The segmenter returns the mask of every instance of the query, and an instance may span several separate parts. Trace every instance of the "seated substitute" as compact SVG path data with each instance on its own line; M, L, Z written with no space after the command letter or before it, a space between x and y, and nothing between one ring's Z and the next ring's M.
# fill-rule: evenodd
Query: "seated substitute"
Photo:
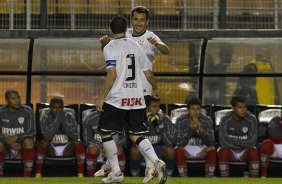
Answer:
M202 113L201 112L201 101L196 98L191 98L187 103L187 113L182 115L176 119L176 137L175 141L176 145L175 152L177 168L180 176L183 177L187 176L187 164L184 159L206 159L205 173L206 177L213 177L216 165L216 156L215 141L213 127L213 123L210 117Z
M166 166L167 166L166 170L168 175L171 176L175 168L175 155L173 146L174 142L173 137L174 139L174 127L169 117L166 115L160 112L160 99L152 96L149 96L147 103L147 120L146 125L149 129L148 133L144 134L144 137L150 141L157 155L166 162ZM142 154L135 144L130 148L130 171L132 176L139 176L140 172L140 166ZM147 183L152 180L155 175L156 177L156 171L153 163L145 156L144 158L146 163L145 176L143 182Z
M35 157L34 140L36 132L34 119L34 115L33 110L29 107L21 104L21 99L19 93L14 89L8 89L5 94L6 105L1 107L0 108L1 133L0 136L0 176L3 176L4 160L5 156L12 159L22 155L24 166L24 177L30 177Z
M268 131L268 138L262 142L260 151L261 167L261 177L267 177L268 164L269 158L280 159L282 158L282 118L277 116L276 116L272 118L268 126L267 133Z
M95 170L97 162L103 163L105 158L105 156L103 152L103 146L101 137L98 131L98 125L100 118L100 113L96 111L92 111L87 115L82 124L83 126L83 132L84 142L87 148L86 155L86 162L87 172L88 176L103 177L110 173L111 169L109 164L108 161L104 164L102 166L100 170L95 173ZM123 149L123 145L125 145L127 141L127 139L124 134L120 133L113 134L113 138L117 144L119 164L122 172L124 172L125 168L125 155Z
M229 177L229 161L249 161L249 177L257 177L259 173L259 156L257 148L255 147L257 143L257 132L258 126L256 117L247 110L245 98L240 96L233 96L231 100L232 110L222 117L220 121L219 128L219 139L218 160L220 175L224 177Z
M44 161L47 153L48 156L71 156L75 153L77 161L77 167L78 177L83 177L85 157L85 150L84 145L79 139L78 129L76 121L74 117L71 113L64 111L64 103L62 97L53 97L50 101L50 107L40 118L40 126L43 137L43 139L37 147L36 158L36 177L41 177L41 174Z

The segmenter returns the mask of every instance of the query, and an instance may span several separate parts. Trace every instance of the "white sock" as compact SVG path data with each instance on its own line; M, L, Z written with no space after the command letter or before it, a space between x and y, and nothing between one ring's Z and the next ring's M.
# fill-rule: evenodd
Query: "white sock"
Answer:
M154 164L159 160L158 156L156 154L152 145L150 141L146 139L143 139L139 144L138 146L141 151L142 149L141 153L143 152L150 161Z
M110 169L111 168L108 158L105 163L105 167Z
M137 147L141 153L145 161L146 165L146 167L150 168L154 168L154 165L144 152L142 150L138 145Z
M114 141L115 140L109 140L111 141L103 142L103 145L107 159L110 164L111 168L111 172L114 174L119 175L121 172L119 165L117 154L117 147Z

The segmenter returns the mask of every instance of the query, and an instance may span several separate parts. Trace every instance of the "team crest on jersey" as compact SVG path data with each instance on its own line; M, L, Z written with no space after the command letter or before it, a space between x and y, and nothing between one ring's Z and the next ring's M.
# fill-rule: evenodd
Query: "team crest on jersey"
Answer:
M247 133L248 131L248 127L243 127L242 129L243 133Z
M209 166L208 168L209 172L214 172L215 171L215 167L213 166Z
M18 120L19 123L22 124L24 123L24 117L19 117Z

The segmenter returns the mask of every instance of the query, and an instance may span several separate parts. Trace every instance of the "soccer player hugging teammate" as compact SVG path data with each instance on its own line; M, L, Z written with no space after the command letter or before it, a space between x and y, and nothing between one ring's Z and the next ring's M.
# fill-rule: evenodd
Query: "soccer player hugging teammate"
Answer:
M35 135L36 133L33 110L29 107L21 104L21 100L18 91L12 89L8 89L5 93L6 106L0 107L1 134L0 135L1 144L0 142L0 176L3 176L3 169L5 156L11 158L16 158L21 154L24 164L24 176L29 177L31 173L33 166L35 156L34 141Z
M150 61L149 63L149 67L152 71L153 61L154 63L154 57L155 55L160 53L165 54L169 54L170 52L169 47L164 43L162 41L154 32L147 30L147 29L149 22L149 11L146 7L140 6L138 6L131 10L131 28L126 30L126 37L131 39L135 41L145 50L146 54ZM151 95L152 87L150 83L149 83L143 73L142 75L142 81L144 89L144 94L146 102L150 97ZM104 36L100 39L101 45L102 43L102 49L110 40L109 36Z
M227 113L220 121L219 130L219 139L218 160L220 175L224 177L229 177L229 161L249 161L249 177L257 177L259 173L259 155L256 147L257 141L257 120L255 116L248 111L247 111L245 98L240 96L235 96L231 98L232 111Z
M84 166L85 158L85 150L84 145L79 139L77 124L74 116L70 112L64 111L64 103L62 97L53 97L50 101L50 108L46 110L46 112L41 114L40 121L40 126L43 137L43 140L39 144L37 148L36 159L36 177L41 177L41 173L43 164L46 154L50 156L71 156L75 153L77 160L77 165L78 177L83 177Z
M102 138L103 146L106 156L110 163L111 171L108 176L101 181L104 183L123 182L124 177L120 169L118 161L116 144L111 135L112 132L119 132L126 130L132 142L136 144L148 157L154 165L157 171L159 181L161 184L165 183L167 179L166 168L166 164L158 158L150 142L141 135L149 131L148 130L144 123L146 120L146 108L142 83L142 78L141 74L144 73L147 79L151 84L158 97L159 95L158 87L153 74L148 65L149 61L144 50L134 41L125 37L125 33L127 28L127 22L125 18L121 16L115 16L110 22L110 29L113 34L115 39L111 41L104 47L103 52L106 62L107 74L104 85L96 105L97 111L101 111L101 116L99 124L100 134ZM131 88L127 87L126 83L132 83L137 84Z
M175 161L174 157L175 157L173 145L174 143L174 127L169 117L161 112L160 111L160 99L152 96L147 100L147 117L148 121L146 123L150 131L143 136L148 139L152 144L154 148L156 153L160 158L165 159L167 166L167 173L170 177L172 175L175 167ZM139 150L136 146L132 146L130 153L131 152L130 171L133 176L139 176L140 170L141 154ZM145 176L143 182L147 183L152 180L156 172L153 164L146 156L145 159L146 165Z
M201 101L195 98L191 98L187 103L187 113L177 118L176 123L176 135L175 142L176 146L175 151L176 162L179 173L181 177L187 176L187 164L185 161L186 158L193 159L206 159L205 173L206 177L213 177L216 165L216 156L215 141L213 129L213 123L210 117L206 115L201 112Z
M84 142L87 147L86 156L86 160L87 172L88 176L102 177L107 176L107 175L111 170L108 159L106 163L102 165L101 169L95 173L95 170L97 162L103 163L105 158L103 152L103 146L101 137L98 130L98 125L100 118L100 113L92 110L85 118L83 121L82 126L83 124L83 130ZM124 152L123 147L127 142L127 137L126 137L124 132L122 133L117 133L113 135L113 138L117 144L118 156L119 164L122 172L124 172L125 168L125 156Z

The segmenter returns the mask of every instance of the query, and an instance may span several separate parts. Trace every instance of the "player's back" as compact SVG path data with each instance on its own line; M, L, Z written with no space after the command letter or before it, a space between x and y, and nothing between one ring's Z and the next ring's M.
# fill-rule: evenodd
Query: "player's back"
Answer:
M117 78L110 92L109 93L105 102L122 109L136 109L145 108L145 103L143 103L144 97L142 82L142 72L150 69L148 65L150 61L147 57L144 50L134 41L128 38L119 38L121 39L112 40L104 49L104 54L107 64L107 68L114 66L116 69Z

